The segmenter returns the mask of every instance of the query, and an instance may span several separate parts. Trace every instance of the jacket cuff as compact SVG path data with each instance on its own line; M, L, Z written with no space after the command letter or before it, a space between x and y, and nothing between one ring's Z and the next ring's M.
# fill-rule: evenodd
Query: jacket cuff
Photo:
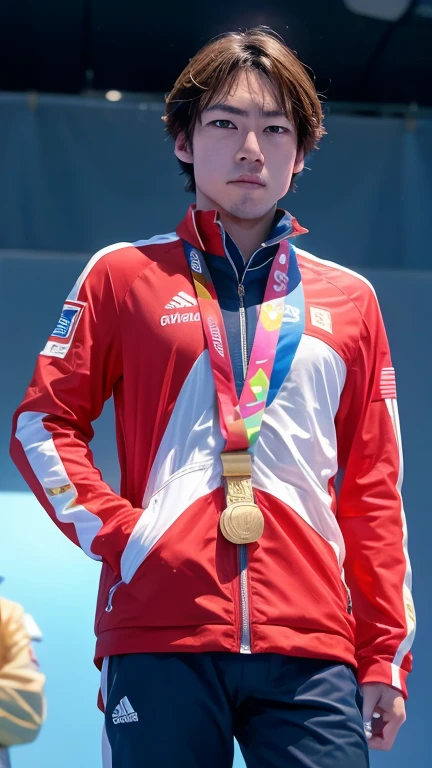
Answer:
M408 671L402 669L393 663L386 660L376 658L371 660L358 661L358 668L357 673L359 685L366 683L383 683L392 687L400 691L405 699L408 699L407 682Z

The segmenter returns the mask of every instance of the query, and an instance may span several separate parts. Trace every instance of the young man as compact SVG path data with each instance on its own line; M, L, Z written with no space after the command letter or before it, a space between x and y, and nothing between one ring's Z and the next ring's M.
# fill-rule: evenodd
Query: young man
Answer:
M60 319L39 358L34 378L15 418L11 455L56 524L90 556L103 561L96 619L96 662L102 669L102 691L105 713L105 765L228 768L232 763L235 734L248 767L368 766L368 747L389 750L405 717L404 702L414 627L405 521L400 494L402 470L393 367L375 292L363 277L292 246L288 238L306 232L289 213L276 208L323 132L321 106L310 79L292 52L274 35L262 28L216 38L191 60L167 98L165 122L196 201L175 233L108 247L94 255L69 295ZM103 482L89 451L93 422L112 393L115 399L118 449L122 473L120 496Z

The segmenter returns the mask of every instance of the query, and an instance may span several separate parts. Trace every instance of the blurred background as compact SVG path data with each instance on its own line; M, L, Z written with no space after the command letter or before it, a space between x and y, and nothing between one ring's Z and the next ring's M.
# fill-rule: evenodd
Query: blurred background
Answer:
M95 708L99 677L92 663L94 642L92 622L100 568L60 534L31 495L7 456L11 416L28 385L37 355L58 319L65 296L92 253L113 242L143 239L174 229L190 202L162 124L164 97L187 62L208 39L225 31L265 24L276 30L306 63L325 102L327 135L298 180L297 191L282 202L311 232L297 241L300 247L359 271L375 284L386 323L396 369L405 453L405 499L414 572L414 593L419 619L407 721L391 754L372 753L372 767L430 766L429 712L432 678L429 658L432 629L429 588L431 531L430 498L432 411L430 404L432 373L430 342L432 323L432 0L219 0L217 6L191 0L187 3L147 3L132 0L3 0L0 9L0 341L3 355L0 409L0 571L6 578L0 591L32 614L45 635L37 654L47 678L48 719L36 743L12 750L13 768L67 768L99 765L101 716ZM95 426L94 454L107 482L119 487L111 402ZM237 753L235 768L245 765Z

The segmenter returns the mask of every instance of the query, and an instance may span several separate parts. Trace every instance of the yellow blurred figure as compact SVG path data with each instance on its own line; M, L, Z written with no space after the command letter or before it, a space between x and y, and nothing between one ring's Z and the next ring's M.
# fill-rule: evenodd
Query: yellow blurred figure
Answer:
M24 609L18 604L1 597L0 602L0 768L5 768L10 765L8 748L15 745L30 743L36 739L45 717L45 704L44 689L45 677L40 671L32 650L32 640L41 640L40 631L31 616L24 613Z

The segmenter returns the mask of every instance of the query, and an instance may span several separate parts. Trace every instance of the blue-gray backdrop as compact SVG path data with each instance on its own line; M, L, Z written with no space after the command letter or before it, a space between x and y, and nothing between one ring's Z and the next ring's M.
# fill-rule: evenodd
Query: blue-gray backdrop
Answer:
M0 342L3 354L0 408L0 572L6 576L2 593L23 603L40 624L45 636L38 653L47 676L48 720L36 744L14 750L14 768L45 768L99 765L100 717L95 707L98 677L92 665L93 640L92 621L99 566L88 559L59 533L29 493L7 456L11 415L29 381L36 356L57 320L63 300L91 253L112 242L144 238L173 229L189 203L161 122L161 101L109 104L105 101L67 97L40 97L35 101L22 95L1 94L0 103ZM407 720L392 753L372 755L372 766L405 767L409 760L420 768L430 766L428 711L432 678L428 657L432 629L429 604L431 523L429 481L431 458L432 411L430 403L432 365L428 338L432 324L432 273L429 266L432 229L432 120L406 121L402 119L330 115L322 147L310 160L296 191L284 203L311 232L299 240L299 246L362 272L375 284L387 326L397 374L406 468L404 491L414 572L414 592L419 620ZM112 486L119 485L110 401L95 428L94 450L97 463ZM236 767L243 764L237 753Z

